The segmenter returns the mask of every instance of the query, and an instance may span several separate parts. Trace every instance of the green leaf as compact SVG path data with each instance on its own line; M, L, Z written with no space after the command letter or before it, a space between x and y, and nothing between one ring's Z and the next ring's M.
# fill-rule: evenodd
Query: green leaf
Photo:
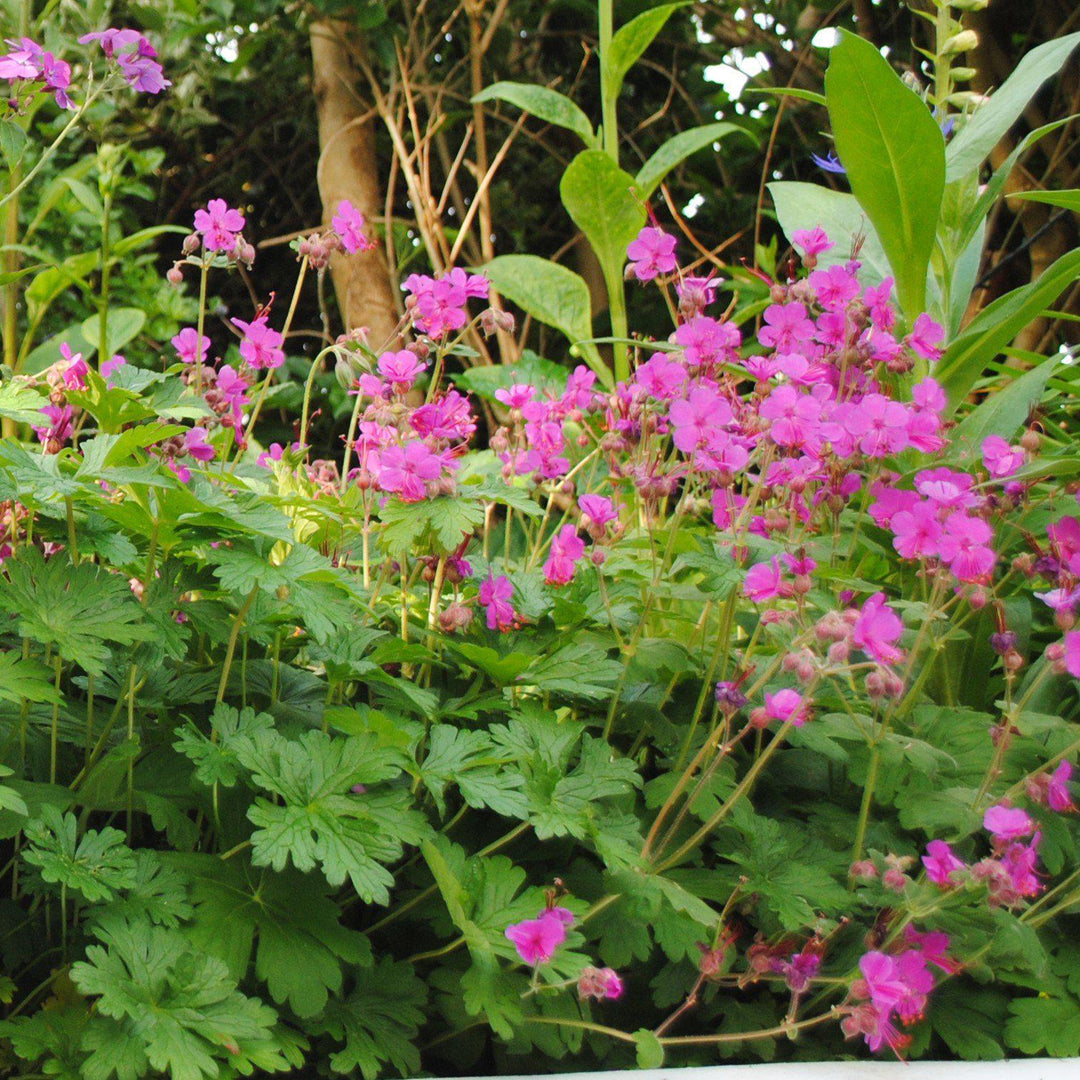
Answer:
M557 329L573 343L587 341L592 335L590 296L588 286L582 277L566 267L535 255L504 255L495 258L485 265L484 272L497 292L543 323ZM581 348L589 365L611 384L610 375L594 345L586 345Z
M358 1068L365 1080L374 1080L382 1073L384 1064L392 1067L403 1077L416 1076L421 1070L420 1055L416 1040L420 1027L427 1018L423 1010L427 997L426 987L409 965L384 956L375 966L356 970L354 990L344 999L335 997L321 1016L306 1026L315 1034L326 1034L346 1045L340 1050L330 1055L330 1067L335 1073L354 1074Z
M90 903L111 900L119 890L133 886L136 882L134 855L124 842L125 835L117 829L88 830L79 838L76 818L72 813L62 814L54 806L45 805L40 816L27 824L25 830L28 845L23 854L25 861L39 868L42 879L49 884L58 884L80 894Z
M1057 73L1080 42L1080 31L1045 43L1026 53L1013 72L991 96L990 101L976 110L952 140L946 152L948 181L960 179L977 169L1021 114L1042 84Z
M53 673L37 660L22 657L21 653L15 650L0 652L0 699L18 703L25 699L29 701L53 703L61 699L52 682Z
M596 145L596 136L586 114L568 97L552 89L537 85L503 81L494 83L472 97L471 102L480 103L495 100L504 101L544 121L574 132L590 147Z
M1033 369L1011 379L1004 387L991 389L983 401L963 419L950 435L953 446L959 449L964 459L979 460L983 441L989 435L997 435L1007 439L1012 437L1020 426L1025 423L1033 407L1038 404L1049 381L1060 361L1060 357L1054 356Z
M398 755L379 747L371 735L336 739L314 730L291 742L274 730L255 735L237 735L228 741L241 765L252 773L253 783L278 797L274 802L259 797L248 811L248 819L257 827L251 838L253 864L281 870L290 862L303 873L320 866L329 884L339 886L348 878L364 902L387 904L393 878L386 866L400 859L405 843L417 843L426 832L423 820L411 807L410 793L400 787L377 789L372 787L399 774ZM355 792L354 785L362 785L366 790Z
M0 416L8 417L20 423L41 423L42 417L40 412L41 408L48 404L47 400L31 387L7 379L0 386Z
M888 260L875 231L855 197L850 194L804 182L780 181L766 185L773 199L779 224L790 242L795 230L822 227L836 246L818 256L818 266L824 268L847 263L858 243L859 258L863 265L860 278L866 284L875 285L892 275Z
M91 674L102 675L110 655L110 645L129 646L150 632L141 622L142 610L134 598L126 580L85 562L73 566L67 556L54 556L47 563L35 548L23 546L15 558L4 562L10 581L0 593L0 607L14 616L21 635L57 650L64 659L77 664Z
M669 3L648 9L626 23L613 35L607 55L603 59L604 63L602 74L605 95L613 100L620 92L625 76L653 41L670 17L683 4Z
M195 763L194 777L204 786L211 787L217 783L228 789L236 784L241 769L233 744L238 739L257 740L260 734L273 730L273 717L265 713L256 714L252 708L246 708L239 712L233 707L219 702L210 718L212 732L210 736L205 736L195 724L190 723L178 732L174 748Z
M1071 189L1069 190L1056 190L1047 191L1035 190L1019 192L1008 196L1010 198L1015 198L1034 202L1045 203L1050 205L1067 209L1073 212L1080 212L1080 189Z
M27 804L18 791L7 785L0 783L0 812L5 812L23 817L28 816L29 812ZM13 775L13 770L6 766L0 764L0 779Z
M827 106L827 100L824 94L802 88L784 87L745 87L742 93L757 94L763 94L772 96L789 97L823 106Z
M658 1069L663 1066L665 1055L664 1048L659 1039L651 1030L642 1028L635 1032L633 1036L636 1047L636 1062L639 1069Z
M502 816L524 819L528 811L523 775L506 767L513 759L509 754L496 752L490 736L485 732L459 729L446 723L432 728L426 755L418 770L424 785L434 798L441 813L445 813L445 791L450 784L456 784L466 804L475 808L487 807Z
M109 308L106 318L106 328L107 332L106 353L101 359L106 360L119 351L137 336L146 323L146 314L141 308L127 307ZM83 337L97 349L101 339L99 314L86 319L81 325L80 330Z
M27 134L20 124L10 119L5 119L0 124L0 149L9 170L13 169L23 154L27 141Z
M666 175L684 160L699 151L720 141L731 134L740 134L756 142L755 136L746 129L727 122L717 122L680 132L663 143L640 168L634 181L637 193L641 199L648 200Z
M950 343L935 370L935 377L947 393L950 410L955 410L970 391L987 366L1018 333L1055 301L1060 294L1080 276L1080 251L1072 251L1058 259L1035 281L1001 296L977 314L961 334Z
M97 1012L118 1022L109 1040L84 1040L84 1049L97 1051L93 1075L106 1078L113 1071L112 1056L122 1046L127 1060L138 1060L138 1053L126 1044L135 1043L153 1068L175 1080L195 1080L218 1077L224 1065L242 1066L250 1043L253 1049L273 1038L271 1031L277 1016L271 1008L240 993L222 961L193 949L178 931L119 919L100 924L94 932L106 944L86 947L86 960L72 965L71 979L83 994L94 997Z
M628 245L635 239L647 219L643 204L634 194L634 179L601 150L586 150L578 154L564 172L560 185L560 195L565 208L576 225L585 235L598 258L610 297L623 287L623 273Z
M905 85L873 44L850 32L841 32L841 40L831 51L826 80L827 103L838 155L847 172L852 190L874 226L896 278L898 300L909 320L924 310L927 272L936 236L945 184L945 146L942 133L922 99Z
M225 863L215 855L168 855L169 864L182 869L193 881L194 918L185 932L201 952L220 958L238 982L244 979L254 950L256 978L265 982L275 1003L288 1005L298 1017L311 1017L322 1013L330 997L339 998L343 982L343 966L370 961L370 947L362 934L341 925L339 907L328 895L328 886L320 878L291 871L270 875L234 859Z
M387 500L380 512L380 519L383 525L380 535L380 541L390 555L398 555L415 547L423 537L434 543L445 553L451 553L458 548L465 537L470 535L484 522L484 509L480 502L460 496L438 497L408 504L396 498Z
M1011 1016L1006 1024L1004 1033L1006 1044L1027 1054L1047 1054L1052 1057L1074 1057L1080 1054L1080 1002L1070 998L1057 998L1040 997L1015 1000L1008 1005Z

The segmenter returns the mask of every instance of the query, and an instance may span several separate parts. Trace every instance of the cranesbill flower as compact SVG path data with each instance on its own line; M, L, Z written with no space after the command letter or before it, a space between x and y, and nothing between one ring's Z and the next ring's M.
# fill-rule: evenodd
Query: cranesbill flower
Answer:
M562 527L557 534L553 537L548 557L543 566L544 579L549 585L564 585L569 583L574 575L577 561L584 555L585 545L573 525L568 524Z
M495 391L495 397L509 408L520 410L532 401L536 392L532 385L516 383L507 388L500 388Z
M942 353L940 346L944 338L944 329L927 314L923 313L916 318L911 331L904 340L918 355L924 359L933 361L939 359Z
M579 497L578 504L582 513L592 525L602 527L610 522L618 520L618 514L611 499L603 496L592 494L587 494Z
M992 573L996 560L996 554L986 545L993 535L991 527L983 519L971 517L962 511L955 511L946 519L939 543L939 555L958 579L964 582L973 582L984 580Z
M1000 804L987 809L983 821L984 828L991 833L995 844L1004 844L1030 835L1035 830L1035 823L1023 809Z
M599 969L590 966L583 969L578 979L578 995L581 1000L595 999L599 1000L608 999L615 1000L622 996L624 989L624 984L617 972L610 968Z
M792 234L792 244L801 250L804 255L813 257L828 251L835 246L834 242L830 241L825 231L820 226L807 230L795 230Z
M687 370L682 364L672 361L661 355L657 355L638 367L634 375L634 382L644 390L647 395L659 401L670 400L683 391L688 379Z
M759 416L771 422L767 432L770 439L779 446L812 449L818 442L816 429L822 413L822 403L816 396L798 391L791 385L783 384L774 388L760 406Z
M953 885L952 875L958 871L965 869L966 864L954 854L949 844L941 840L933 840L927 846L927 854L922 857L922 861L930 881L941 887L949 887Z
M251 369L260 370L265 368L272 369L279 367L284 363L285 355L281 346L284 340L282 334L269 327L267 315L261 315L248 323L235 317L230 321L244 333L239 349L241 356Z
M551 960L556 950L566 939L567 931L573 920L572 914L566 908L551 908L543 912L536 918L507 926L505 936L513 943L518 954L525 963L534 967Z
M1068 813L1076 811L1076 807L1071 798L1069 786L1073 771L1071 763L1063 758L1052 773L1042 772L1028 781L1026 787L1027 795L1035 802L1046 806L1058 813Z
M902 621L885 602L885 595L881 591L868 598L852 630L852 644L880 663L891 664L902 658L903 652L894 646L904 631Z
M420 374L426 369L426 365L410 350L383 353L378 360L378 372L390 382L397 393L403 393L410 389Z
M379 486L383 491L398 494L403 502L415 502L424 499L427 493L427 482L438 478L442 472L442 460L421 441L415 441L403 446L389 446L381 452L379 460Z
M844 267L837 265L825 269L813 271L808 278L808 284L814 291L821 306L829 311L843 311L853 299L859 295L860 287L855 275Z
M375 245L364 233L365 219L362 213L348 200L343 200L338 203L336 214L331 218L331 225L337 234L346 253L352 254L372 249Z
M677 266L677 260L674 254L677 242L676 238L666 233L658 227L645 227L639 232L638 237L628 245L627 256L630 261L630 269L639 282L649 282L661 274L668 274L674 272Z
M773 693L765 693L765 712L767 717L784 723L789 722L796 727L802 727L806 720L806 708L803 697L793 689L786 688Z
M698 386L691 390L688 399L673 401L669 409L668 416L673 429L673 440L676 447L686 453L706 447L714 434L732 421L733 415L730 404L709 386Z
M171 339L171 343L175 348L180 360L185 364L204 363L211 344L210 338L204 335L200 339L197 330L191 327L186 327Z
M215 454L214 447L206 441L207 429L202 426L195 426L186 432L184 438L184 448L187 454L199 461L205 462L212 460Z
M954 974L961 970L962 965L945 954L950 942L949 935L941 931L921 932L909 923L904 929L903 938L905 944L920 951L928 962L947 974Z
M769 561L756 564L749 569L744 579L743 594L756 603L762 603L778 597L792 595L790 583L784 581L779 556L774 556Z
M509 578L503 575L496 577L491 573L479 586L478 597L480 603L485 609L487 625L489 629L505 632L513 628L518 618L511 601L513 594L513 585Z
M815 330L814 322L808 317L806 307L801 303L796 302L785 304L773 304L766 308L763 314L764 324L758 336L760 344L782 351L797 351L798 346L812 340Z
M236 247L237 237L245 225L245 218L240 212L229 207L225 201L219 198L210 200L206 208L197 210L194 217L194 229L202 236L204 245L208 251L231 251Z
M682 347L687 364L691 367L714 363L721 359L734 360L741 338L738 328L730 323L722 322L700 314L681 324L674 333L674 341Z
M66 342L61 344L60 349L61 355L66 364L61 373L61 377L66 388L70 390L85 390L85 381L89 371L89 367L81 353L72 354L70 347Z
M1020 447L1013 447L1001 436L992 435L984 439L982 446L982 457L984 465L992 477L1000 479L1010 476L1021 468L1024 463L1025 455L1024 450Z

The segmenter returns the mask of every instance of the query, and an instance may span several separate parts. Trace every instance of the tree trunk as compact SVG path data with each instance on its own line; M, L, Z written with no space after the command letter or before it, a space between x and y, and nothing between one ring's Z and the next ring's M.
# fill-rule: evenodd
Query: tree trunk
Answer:
M364 118L364 109L357 91L357 74L350 58L347 26L339 21L328 20L311 23L310 44L313 62L313 87L321 152L317 173L324 223L328 225L342 199L350 202L370 221L382 216L384 207L375 149L374 117ZM385 251L382 245L370 251L349 257L338 252L332 258L330 268L339 307L347 329L368 327L370 344L377 349L388 344L398 322L398 310Z

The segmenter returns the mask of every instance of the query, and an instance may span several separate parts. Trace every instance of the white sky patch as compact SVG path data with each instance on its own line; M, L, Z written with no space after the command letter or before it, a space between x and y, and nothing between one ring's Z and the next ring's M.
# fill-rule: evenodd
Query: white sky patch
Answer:
M833 27L826 27L816 32L812 39L812 45L817 48L826 49L832 49L839 41L839 30Z
M681 212L684 218L691 219L696 216L698 212L705 203L705 199L703 194L697 192L688 202Z
M736 100L740 97L748 81L766 71L769 66L767 57L761 52L747 55L738 49L733 49L724 63L705 67L704 79L709 82L721 85L731 99Z

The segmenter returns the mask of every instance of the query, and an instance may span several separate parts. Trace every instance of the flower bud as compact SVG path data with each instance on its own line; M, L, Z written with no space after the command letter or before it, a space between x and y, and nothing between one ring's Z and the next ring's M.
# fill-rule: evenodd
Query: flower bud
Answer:
M975 77L977 73L977 69L972 67L954 66L950 68L950 74L953 79L959 81L968 81Z
M174 286L180 286L183 282L183 274L179 265L175 265L169 269L166 275L167 281Z
M185 237L181 247L184 255L191 255L198 251L202 242L201 235L196 232L192 232Z
M1038 430L1033 427L1026 430L1019 440L1020 445L1027 453L1036 454L1039 450L1041 446L1041 436Z
M1003 665L1006 671L1013 673L1017 672L1023 667L1025 662L1023 656L1015 649L1010 649L1003 655Z
M973 50L978 47L979 41L978 35L974 30L962 30L946 39L941 48L941 55L949 56Z

